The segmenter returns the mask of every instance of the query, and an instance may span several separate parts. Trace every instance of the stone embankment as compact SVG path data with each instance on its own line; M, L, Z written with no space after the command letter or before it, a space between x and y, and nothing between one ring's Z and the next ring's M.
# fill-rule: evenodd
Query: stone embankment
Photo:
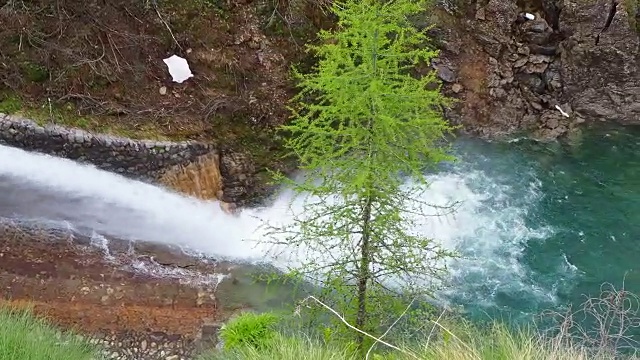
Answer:
M207 154L215 150L212 145L195 142L174 142L142 140L135 140L107 135L93 134L82 130L72 129L54 125L41 126L31 120L14 116L0 114L0 143L30 151L35 151L92 164L101 169L121 174L130 177L148 180L157 179L166 169L195 160L199 156Z
M83 130L67 128L53 124L42 126L31 120L20 117L0 113L0 144L66 158L93 165L100 169L117 173L130 178L172 186L189 194L199 196L193 192L207 193L211 195L199 197L216 198L234 207L244 205L250 202L256 190L255 177L257 170L250 157L245 154L218 150L211 144L192 141L177 142L142 140L138 140L102 134L94 134ZM201 189L203 177L208 179L215 178L215 189ZM177 179L184 184L172 183L166 179ZM181 174L186 169L190 174ZM185 190L181 184L191 188ZM192 164L199 166L188 166Z

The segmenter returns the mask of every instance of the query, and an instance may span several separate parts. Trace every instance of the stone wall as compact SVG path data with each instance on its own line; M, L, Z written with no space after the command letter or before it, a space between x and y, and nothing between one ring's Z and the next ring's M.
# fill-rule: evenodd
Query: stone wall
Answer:
M81 130L53 125L41 126L31 120L15 116L0 113L0 144L57 156L91 164L103 170L115 172L134 179L163 184L190 195L196 195L189 191L185 191L184 187L203 192L212 192L212 196L205 196L205 198L216 197L222 201L237 206L255 205L264 190L256 184L257 170L251 157L246 154L230 151L220 151L209 144L191 141L183 142L174 142L143 140L135 140L103 134L94 134ZM200 186L211 186L211 189L199 189L178 175L184 172L197 172L186 177L196 178ZM174 182L166 181L168 177L178 179ZM212 158L216 161L206 161Z
M191 162L199 156L210 153L216 150L209 144L194 142L173 142L142 140L133 140L126 138L91 133L76 129L70 129L54 125L41 126L30 120L10 115L0 114L0 144L21 148L26 150L39 152L92 164L101 169L121 174L128 177L147 181L158 179L166 169Z

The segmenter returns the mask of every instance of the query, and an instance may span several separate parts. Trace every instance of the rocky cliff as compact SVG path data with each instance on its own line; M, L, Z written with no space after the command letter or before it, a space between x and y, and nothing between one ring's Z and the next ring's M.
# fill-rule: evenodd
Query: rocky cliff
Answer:
M640 124L639 27L640 8L633 0L495 0L459 1L446 0L440 3L437 14L441 29L437 35L442 43L441 58L433 64L445 85L445 92L461 100L446 113L454 123L463 124L467 132L484 137L511 135L520 131L532 131L538 138L554 138L568 134L577 124L595 121L615 121L625 124ZM609 27L600 33L609 21Z

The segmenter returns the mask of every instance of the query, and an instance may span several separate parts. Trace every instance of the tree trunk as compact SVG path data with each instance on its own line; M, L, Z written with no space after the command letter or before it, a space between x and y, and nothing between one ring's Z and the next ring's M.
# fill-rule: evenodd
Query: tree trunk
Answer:
M371 220L372 198L369 194L366 200L363 211L362 224L362 239L360 251L360 261L358 269L358 288L357 290L358 300L357 304L358 306L356 322L356 327L361 330L366 331L365 327L367 323L367 315L366 311L367 299L367 290L368 282L371 276L369 267L371 262L370 246L371 234L370 224ZM363 350L364 336L358 332L356 342L360 350Z

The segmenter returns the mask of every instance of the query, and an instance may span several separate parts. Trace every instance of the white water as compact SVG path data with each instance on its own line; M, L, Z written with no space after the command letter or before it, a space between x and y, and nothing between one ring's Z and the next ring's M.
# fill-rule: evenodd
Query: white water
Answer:
M295 200L290 210L291 193L283 191L275 202L268 207L245 210L236 217L225 214L215 202L207 202L185 197L162 188L130 180L118 175L64 159L26 152L18 149L0 146L0 216L29 220L43 220L60 223L69 222L76 228L125 239L150 241L169 244L178 244L209 255L239 261L255 261L266 260L281 268L296 263L296 258L264 259L269 247L253 242L265 235L260 227L261 221L286 223L296 213L302 210L302 200ZM454 215L439 218L431 217L414 218L417 223L415 231L438 240L446 248L458 250L466 257L450 264L456 295L489 304L497 291L504 288L529 291L533 296L554 298L549 289L540 289L528 282L527 269L520 264L519 258L527 242L533 239L543 239L550 234L548 229L530 229L524 223L524 216L540 197L535 183L531 184L529 192L517 203L508 197L506 188L494 182L479 170L465 173L450 172L431 176L431 186L423 193L423 200L436 205L445 205L453 201L463 201ZM479 190L473 190L472 184L482 184ZM305 254L309 256L322 258L323 254ZM443 296L452 295L443 291Z

